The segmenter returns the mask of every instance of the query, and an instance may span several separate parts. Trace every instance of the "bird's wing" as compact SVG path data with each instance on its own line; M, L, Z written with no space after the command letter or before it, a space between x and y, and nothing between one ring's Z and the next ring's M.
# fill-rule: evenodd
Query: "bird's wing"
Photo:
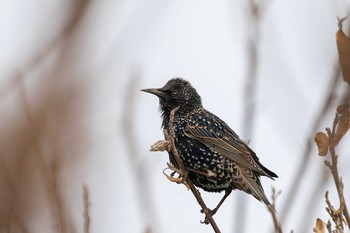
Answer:
M277 176L271 172L261 165L258 158L255 154L238 136L228 125L219 118L213 114L203 109L203 111L199 113L195 113L191 115L185 130L185 134L189 137L199 141L218 153L232 160L238 164L245 167L257 172L258 174L267 176L271 178Z

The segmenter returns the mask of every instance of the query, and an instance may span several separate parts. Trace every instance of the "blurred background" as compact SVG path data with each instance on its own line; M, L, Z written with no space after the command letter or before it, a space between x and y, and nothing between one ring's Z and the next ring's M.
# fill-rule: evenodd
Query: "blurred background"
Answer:
M316 132L331 126L337 106L349 101L349 85L343 81L339 67L335 34L338 29L336 16L343 17L350 13L350 2L345 0L278 1L274 0L256 1L187 1L183 0L115 1L108 0L86 1L2 0L0 4L0 226L0 232L133 232L137 233L212 232L211 227L199 223L204 217L192 193L183 186L170 183L162 173L168 159L167 153L152 153L148 150L154 142L163 138L157 98L139 91L143 88L162 87L170 78L180 76L190 81L202 97L204 107L222 118L245 140L249 140L251 146L265 166L278 174L276 181L261 178L268 198L272 193L272 187L282 191L276 202L276 209L284 232L312 232L317 216L325 221L330 218L325 210L324 193L329 190L331 199L337 207L336 189L313 140ZM250 196L236 190L214 217L222 232L274 232L272 219L266 207ZM339 156L339 171L345 185L345 198L350 199L349 147L350 137L348 133L336 149ZM224 194L202 192L202 196L209 207L214 207ZM349 22L345 21L342 29L349 33Z

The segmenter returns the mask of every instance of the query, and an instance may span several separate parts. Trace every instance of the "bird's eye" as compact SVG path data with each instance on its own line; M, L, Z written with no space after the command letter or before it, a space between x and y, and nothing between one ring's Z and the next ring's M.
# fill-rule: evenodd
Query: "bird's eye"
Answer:
M172 94L173 97L177 96L177 91L173 91Z

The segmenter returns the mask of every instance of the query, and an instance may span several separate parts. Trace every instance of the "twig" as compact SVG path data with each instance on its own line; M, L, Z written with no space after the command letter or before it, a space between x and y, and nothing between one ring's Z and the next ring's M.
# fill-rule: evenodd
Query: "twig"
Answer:
M327 229L329 233L332 233L331 224L330 220L328 220L327 225Z
M323 133L319 131L316 135L315 140L317 144L320 156L325 156L328 154L323 152L329 151L331 159L331 161L327 160L324 161L325 165L330 169L337 191L339 199L339 203L340 207L337 211L331 204L328 197L328 190L325 195L326 201L328 207L326 209L336 226L335 232L344 232L343 220L347 225L350 230L350 218L343 192L343 184L342 179L339 175L338 168L338 156L336 155L335 148L338 144L342 138L347 132L350 128L350 104L344 104L338 106L333 122L332 129L326 128L327 133L328 137ZM331 223L328 221L327 226L328 231L331 231ZM324 137L316 137L322 135Z
M177 163L182 174L186 174L186 169L182 161L182 160L179 155L175 146L174 135L173 137L175 128L173 126L173 121L176 111L180 108L178 107L177 107L171 111L170 116L169 126L170 132L168 135L171 143L171 148Z
M83 185L83 216L84 220L83 231L85 233L89 233L90 231L90 219L91 221L89 210L90 203L89 200L89 196L88 189L86 185Z
M275 230L277 233L281 233L283 232L279 221L276 212L276 201L277 197L281 194L281 191L276 192L276 190L273 186L272 188L272 194L271 196L272 200L272 204L268 206L267 207L269 211L271 214L273 221L275 229Z
M206 216L204 223L210 223L214 231L214 232L219 233L221 232L219 228L211 215L210 211L203 200L199 192L193 184L191 180L187 175L187 172L185 167L181 159L175 146L174 135L173 118L174 120L175 112L180 108L178 107L171 111L169 125L170 133L164 132L165 140L171 143L172 144L166 143L160 143L159 141L152 146L150 151L161 151L168 150L168 151L173 153L176 161L179 168L180 176L182 176L184 183L191 191L195 197L197 201L201 207ZM162 148L158 148L157 146L153 146L156 144L165 146Z
M331 155L331 162L327 160L325 160L325 164L330 170L334 180L337 190L340 204L340 208L339 210L341 215L344 215L345 218L349 229L350 229L350 218L343 192L343 184L341 178L339 177L338 168L337 163L338 165L338 157L336 154L335 150L335 146L338 144L333 141L338 139L335 137L337 136L337 132L336 132L339 121L342 117L346 117L348 116L343 116L337 112L334 120L332 130L328 128L326 129L328 134L330 143L329 146L329 151Z
M186 175L187 173L186 169L179 155L175 146L174 135L173 137L174 133L173 121L176 111L180 108L178 107L171 111L170 116L169 126L170 128L170 138L172 147L172 151L173 153L180 170L185 174L185 181L194 195L197 201L202 208L206 216L206 218L209 222L213 228L216 233L217 233L221 232L218 227L216 223L211 215L210 210L208 209L199 192L195 187L192 182L190 178Z
M336 226L337 232L344 232L343 221L343 216L341 208L338 210L335 209L331 203L328 196L329 191L326 191L325 195L325 199L328 207L326 209L327 213L328 212ZM331 229L331 224L329 221L329 225Z

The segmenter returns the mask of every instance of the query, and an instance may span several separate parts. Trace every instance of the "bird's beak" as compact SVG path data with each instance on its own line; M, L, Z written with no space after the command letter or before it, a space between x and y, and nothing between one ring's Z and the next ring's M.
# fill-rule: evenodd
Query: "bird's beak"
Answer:
M155 88L152 88L148 89L142 89L141 91L153 94L159 97L164 97L165 95L165 94L162 90Z

